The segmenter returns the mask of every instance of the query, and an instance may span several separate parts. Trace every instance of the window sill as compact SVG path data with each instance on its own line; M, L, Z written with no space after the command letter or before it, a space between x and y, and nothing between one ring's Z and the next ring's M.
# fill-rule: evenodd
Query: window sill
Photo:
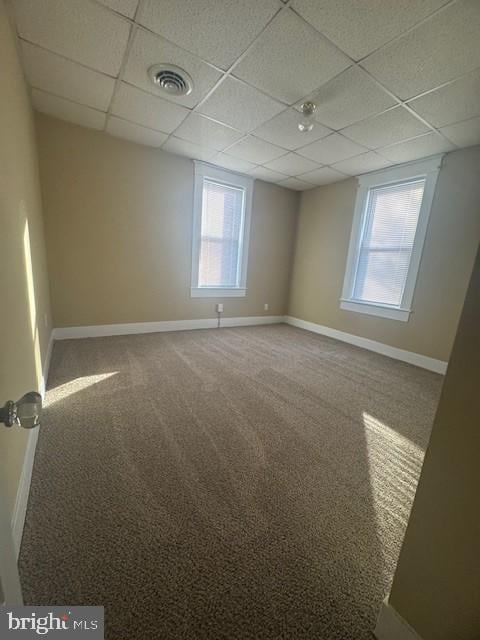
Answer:
M246 288L225 288L203 287L191 287L191 298L202 297L214 298L235 297L246 297Z
M410 309L400 308L396 308L373 303L368 303L357 301L341 299L340 304L341 309L385 318L407 322L409 318L411 311Z

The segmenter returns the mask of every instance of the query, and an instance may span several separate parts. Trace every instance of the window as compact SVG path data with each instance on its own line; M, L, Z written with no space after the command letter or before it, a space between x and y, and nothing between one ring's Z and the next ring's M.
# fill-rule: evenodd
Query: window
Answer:
M252 191L252 179L234 174L196 161L195 168L193 249L192 254L192 284L191 293L192 297L225 297L246 295L246 275Z
M409 319L414 290L436 182L441 161L441 156L360 177L343 291L340 305L342 309L405 321Z

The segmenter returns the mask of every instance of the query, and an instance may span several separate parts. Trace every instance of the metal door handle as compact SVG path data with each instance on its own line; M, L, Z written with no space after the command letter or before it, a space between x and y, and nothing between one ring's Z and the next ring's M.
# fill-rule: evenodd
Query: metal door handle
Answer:
M0 423L3 423L6 427L10 427L14 425L18 425L24 428L30 429L39 426L42 408L42 398L39 393L32 391L27 393L16 402L11 400L7 401L4 406L0 410Z

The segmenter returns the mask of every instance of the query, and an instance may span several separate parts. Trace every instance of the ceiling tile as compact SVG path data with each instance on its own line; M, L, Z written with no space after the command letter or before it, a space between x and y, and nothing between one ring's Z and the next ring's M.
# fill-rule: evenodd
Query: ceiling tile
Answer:
M430 156L435 154L449 151L453 149L453 145L449 144L443 137L436 133L432 132L408 141L403 142L381 149L381 155L394 162L405 162Z
M395 100L387 93L364 71L358 67L351 67L310 95L309 99L317 105L315 116L316 120L334 129L339 129L370 116L381 112L396 104Z
M211 66L195 56L172 44L157 35L139 29L135 35L133 45L129 54L124 76L124 80L149 92L158 95L167 100L192 108L201 100L220 78L222 74ZM193 90L189 95L181 96L175 96L158 89L149 79L147 72L152 65L158 63L166 63L175 65L185 70L191 77L193 81Z
M176 132L176 136L194 143L201 145L207 145L211 148L220 151L232 144L244 135L242 132L209 119L196 113L191 113L181 125Z
M331 164L359 154L365 152L366 148L355 143L339 134L335 133L323 139L315 142L299 150L298 153L318 162L322 164Z
M215 151L202 146L191 143L172 136L167 141L162 148L164 150L175 154L206 161L210 161L215 155Z
M115 83L113 78L92 70L27 42L21 40L23 66L28 81L31 86L85 105L104 111L108 110Z
M196 0L192 2L182 2L178 0L147 0L138 21L153 31L178 44L199 56L225 69L245 50L280 8L276 0L221 0Z
M385 47L374 53L363 61L362 65L381 82L403 99L411 98L423 92L434 88L480 66L480 48L479 44L480 22L480 2L476 0L461 0L435 15L434 17Z
M98 0L103 4L109 8L130 18L133 18L138 4L138 0Z
M273 171L267 168L262 166L258 166L251 171L251 175L258 179L270 182L278 182L287 178L288 176L276 171Z
M284 109L284 106L246 84L228 76L198 110L202 113L226 124L245 132L249 132Z
M367 147L374 149L396 143L428 132L431 130L403 107L399 106L384 113L355 124L342 130L341 133L352 140Z
M106 114L89 107L75 103L65 99L34 89L32 92L32 100L34 108L38 111L83 126L96 129L103 129L106 118Z
M476 117L471 119L444 127L441 130L444 135L455 144L461 147L463 147L480 144L480 117Z
M136 88L124 83L122 83L116 94L113 102L112 113L131 121L153 129L159 130L168 133L172 132L183 120L189 113L187 109L179 105L173 104L151 94L146 93Z
M315 185L320 186L343 180L347 178L347 176L329 167L325 167L314 171L306 173L300 176L300 178Z
M222 167L233 171L244 172L250 172L256 167L253 163L237 158L228 155L224 153L219 153L214 157L212 161L213 163Z
M285 150L282 148L255 137L249 136L236 143L228 149L228 154L256 164L264 164L273 159L285 154Z
M278 183L281 186L286 187L293 190L302 191L307 190L313 188L312 184L299 179L294 177L290 177Z
M349 66L351 62L346 56L324 38L315 30L290 10L284 10L270 23L244 58L234 70L234 74L269 94L289 104L294 103Z
M318 168L318 164L294 153L289 153L271 162L267 163L267 168L283 173L289 176L295 176L308 171Z
M13 7L19 34L22 38L58 53L85 65L113 76L118 74L129 35L130 25L125 19L92 2L81 2L74 0L15 0Z
M439 127L471 118L480 115L480 70L473 72L443 87L414 100L408 104L412 108L434 126Z
M333 169L337 169L343 173L354 176L373 171L389 166L391 162L371 151L340 162L333 165Z
M350 0L293 0L292 7L313 26L354 59L358 60L402 33L443 5L450 0L369 0L363 0L357 3Z
M160 147L167 139L167 134L144 127L113 116L109 116L108 119L106 130L111 135L125 139L144 145L155 147Z
M298 125L301 116L297 110L292 108L284 111L265 123L255 130L254 134L261 138L290 150L294 150L329 134L331 130L317 122L312 131L308 132L299 132Z

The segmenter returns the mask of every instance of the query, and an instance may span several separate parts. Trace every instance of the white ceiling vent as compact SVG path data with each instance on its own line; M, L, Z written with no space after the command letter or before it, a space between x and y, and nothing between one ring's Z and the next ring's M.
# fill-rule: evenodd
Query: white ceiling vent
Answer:
M174 65L168 64L156 64L149 68L148 75L155 86L170 95L179 96L189 95L193 88L193 80L186 71Z

